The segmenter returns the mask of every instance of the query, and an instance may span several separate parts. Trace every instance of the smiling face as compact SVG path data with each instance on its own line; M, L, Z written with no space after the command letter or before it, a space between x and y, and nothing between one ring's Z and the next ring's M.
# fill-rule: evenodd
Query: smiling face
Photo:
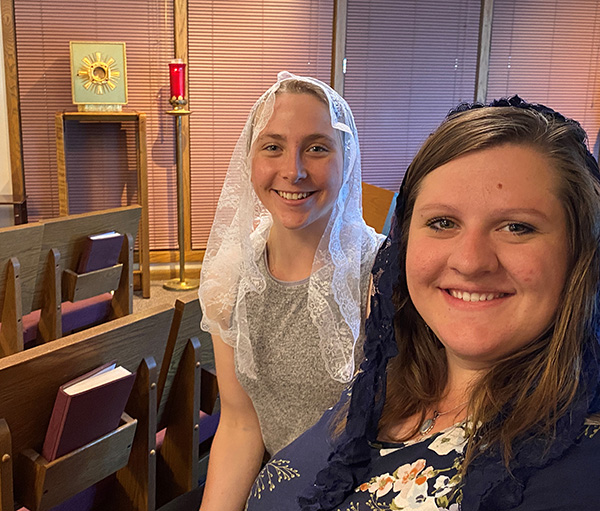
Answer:
M273 217L275 231L282 229L310 232L320 236L325 229L342 182L343 162L343 152L339 136L331 125L331 119L328 106L312 93L282 93L277 95L272 116L252 147L252 182L257 196Z
M424 178L415 201L409 231L406 260L406 278L411 299L419 313L445 347L449 363L476 370L488 368L496 361L524 346L544 332L553 321L565 282L569 263L567 224L563 207L557 196L559 181L550 161L534 149L520 145L507 144L465 154L437 168Z

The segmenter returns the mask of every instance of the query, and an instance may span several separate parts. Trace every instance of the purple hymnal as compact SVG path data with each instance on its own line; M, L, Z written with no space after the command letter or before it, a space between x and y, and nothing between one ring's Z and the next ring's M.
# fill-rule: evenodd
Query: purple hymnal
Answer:
M115 265L118 261L121 249L123 243L124 235L114 231L104 233L87 237L85 246L81 255L77 269L77 273L81 274L90 272Z
M135 374L120 366L111 363L99 367L88 373L61 386L58 391L43 447L42 454L47 460L51 461L85 445L117 428L134 383Z

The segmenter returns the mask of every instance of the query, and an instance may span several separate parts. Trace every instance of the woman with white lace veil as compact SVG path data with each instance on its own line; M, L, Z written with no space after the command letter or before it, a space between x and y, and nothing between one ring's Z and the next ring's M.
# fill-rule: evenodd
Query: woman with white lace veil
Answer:
M360 156L357 133L350 107L333 89L318 80L282 72L274 85L255 103L233 153L217 209L202 268L199 295L203 313L202 327L212 334L221 401L221 418L212 449L202 510L241 510L266 452L274 453L315 423L326 408L332 406L354 374L371 266L382 239L362 219Z

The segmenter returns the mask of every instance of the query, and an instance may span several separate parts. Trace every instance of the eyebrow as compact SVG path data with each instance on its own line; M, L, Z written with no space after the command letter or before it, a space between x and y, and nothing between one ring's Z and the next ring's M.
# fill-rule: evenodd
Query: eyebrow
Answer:
M304 138L305 141L310 142L321 139L327 140L329 144L335 144L337 140L323 133L313 133ZM262 133L257 139L258 142L262 141L266 139L270 139L280 141L285 141L286 137L280 134L276 133Z
M266 139L285 140L285 137L281 135L274 133L263 133L258 136L257 141L260 141L264 139Z
M547 215L538 209L534 208L502 208L493 210L493 213L498 216L506 217L510 217L516 214L525 214L537 217L543 220L549 221L550 219ZM419 213L426 213L429 211L438 211L442 209L452 212L459 213L459 210L447 204L441 203L433 203L431 204L427 204L419 209Z

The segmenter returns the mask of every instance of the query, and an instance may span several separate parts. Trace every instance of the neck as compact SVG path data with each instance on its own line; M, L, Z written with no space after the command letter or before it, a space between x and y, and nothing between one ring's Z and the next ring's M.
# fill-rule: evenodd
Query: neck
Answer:
M317 247L321 239L322 233L307 232L303 230L294 231L288 229L278 228L274 223L267 241L267 249L269 270L275 278L285 281L297 281L302 280L310 276Z
M487 369L479 367L474 368L447 354L448 379L445 394L442 403L448 402L448 404L457 403L469 398L472 386L480 379Z
M430 407L427 411L424 419L418 414L408 418L380 433L380 438L384 440L393 441L400 439L406 440L409 434L416 426L420 431L408 438L417 440L437 433L467 418L467 405L471 395L471 390L473 386L486 370L478 368L473 368L448 355L447 356L448 378L444 394L439 401ZM426 424L427 419L432 421Z

